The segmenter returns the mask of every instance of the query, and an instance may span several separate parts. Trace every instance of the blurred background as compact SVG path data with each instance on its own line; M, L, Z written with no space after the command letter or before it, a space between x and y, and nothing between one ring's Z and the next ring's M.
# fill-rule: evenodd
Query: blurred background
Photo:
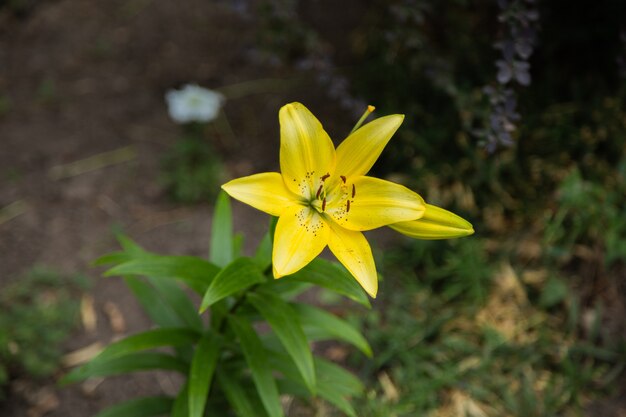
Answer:
M278 169L278 109L288 101L301 101L318 117L337 144L346 136L368 103L376 106L376 115L405 113L405 121L374 168L375 175L396 180L419 192L430 203L450 209L474 223L475 236L449 242L413 241L385 231L377 235L376 261L384 281L371 311L320 295L318 302L362 325L376 355L370 360L342 345L322 345L315 348L357 373L367 385L365 398L355 399L360 417L407 416L626 416L626 157L626 3L620 0L575 1L485 0L345 0L184 0L0 0L0 416L86 417L113 403L143 394L175 391L177 380L163 373L106 379L60 389L55 380L116 337L145 328L149 322L120 280L99 278L100 270L89 265L95 258L116 248L114 233L123 231L154 252L206 256L211 208L220 184L232 177ZM219 92L224 98L216 119L179 125L168 113L167 92L193 83ZM236 228L253 248L268 224L265 215L234 203ZM333 416L338 414L322 404L290 408L291 416Z

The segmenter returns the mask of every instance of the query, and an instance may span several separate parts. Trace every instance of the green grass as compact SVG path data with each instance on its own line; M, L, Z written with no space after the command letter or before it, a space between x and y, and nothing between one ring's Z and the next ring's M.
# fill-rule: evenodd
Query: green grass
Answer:
M577 415L590 399L609 393L626 362L626 346L623 341L603 337L601 310L586 310L586 317L596 317L585 321L578 297L569 287L570 281L553 272L530 273L522 267L514 268L505 260L495 269L494 254L488 255L480 238L472 237L451 243L415 242L394 252L386 258L385 279L374 308L359 315L374 352L374 360L362 361L356 356L350 361L353 367L360 370L369 387L367 398L359 403L358 415L362 417L405 416L536 416ZM411 265L402 270L397 265Z
M58 369L62 352L59 346L68 336L73 327L77 324L79 309L78 295L86 287L86 279L81 276L66 276L46 268L35 267L3 289L0 295L0 369L0 398L2 397L4 387L13 377L22 376L33 378L42 378L50 375Z

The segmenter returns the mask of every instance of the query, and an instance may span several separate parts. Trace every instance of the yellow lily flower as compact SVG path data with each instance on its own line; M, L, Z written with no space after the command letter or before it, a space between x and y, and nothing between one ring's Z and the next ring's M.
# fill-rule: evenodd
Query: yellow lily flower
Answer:
M426 209L424 215L420 218L416 220L396 223L388 226L395 230L410 237L425 240L447 239L468 236L474 233L472 225L464 219L453 213L434 205L426 204Z
M349 135L336 149L319 121L305 106L299 103L290 103L279 110L280 132L280 173L272 172L262 173L236 179L225 184L221 187L234 198L279 218L275 231L273 251L273 271L276 278L295 273L315 258L327 246L371 297L376 297L378 285L377 274L370 246L361 232L388 225L417 220L425 213L426 205L420 196L402 185L365 175L370 169L404 119L403 115L392 115L379 118L361 127Z

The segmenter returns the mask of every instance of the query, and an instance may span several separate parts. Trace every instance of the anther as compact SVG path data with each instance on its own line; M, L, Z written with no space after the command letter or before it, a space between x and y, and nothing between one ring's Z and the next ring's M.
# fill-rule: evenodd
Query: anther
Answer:
M326 211L325 210L326 204L326 198L324 198L322 202L322 212Z
M340 177L343 183L345 184L346 182L346 177L342 175Z
M347 203L346 212L349 212L350 208L350 200L347 200Z
M329 173L326 174L321 177L322 182L323 181L324 181L331 176L330 175Z
M323 184L321 185L320 185L317 191L316 195L316 199L319 198L320 195L323 188Z
M355 184L352 184L352 198L354 198L356 193L356 191Z

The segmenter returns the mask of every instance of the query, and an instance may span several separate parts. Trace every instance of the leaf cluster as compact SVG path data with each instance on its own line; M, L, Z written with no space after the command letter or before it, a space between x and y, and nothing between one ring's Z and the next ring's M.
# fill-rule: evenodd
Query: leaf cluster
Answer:
M91 362L72 371L64 378L64 382L74 382L89 378L160 369L180 373L186 378L176 398L162 396L132 400L101 412L98 416L148 416L168 414L174 417L196 417L213 415L251 417L279 417L285 415L280 396L287 395L309 400L319 397L349 416L357 416L348 399L361 394L363 387L358 379L340 367L312 354L311 344L322 339L347 342L371 357L371 347L351 324L315 306L296 302L291 298L315 284L369 307L368 298L348 272L333 263L318 259L288 279L275 281L271 274L271 241L269 232L253 257L240 256L241 241L232 234L232 220L228 198L222 193L215 210L209 260L186 256L163 256L148 252L121 235L122 251L103 256L96 263L110 265L105 276L122 276L157 327L110 344ZM201 298L199 308L180 283ZM200 313L209 312L206 320Z

